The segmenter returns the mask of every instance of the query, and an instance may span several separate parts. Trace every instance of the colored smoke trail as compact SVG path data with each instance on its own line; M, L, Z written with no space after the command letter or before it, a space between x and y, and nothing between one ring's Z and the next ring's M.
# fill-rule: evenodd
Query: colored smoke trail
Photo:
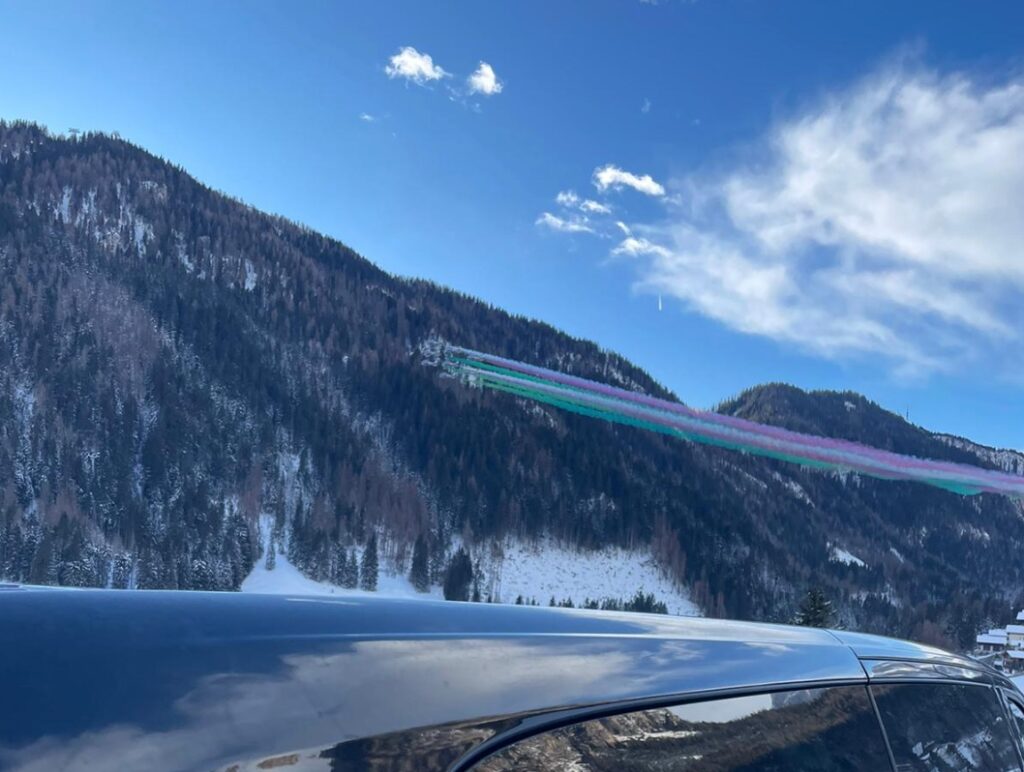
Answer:
M445 368L451 373L487 388L505 392L587 416L637 427L706 444L732 449L821 469L850 471L881 479L921 482L965 495L987 492L1024 498L1024 477L962 464L917 458L878 449L848 441L800 433L716 413L697 410L675 403L512 360L459 347L447 347L444 358Z

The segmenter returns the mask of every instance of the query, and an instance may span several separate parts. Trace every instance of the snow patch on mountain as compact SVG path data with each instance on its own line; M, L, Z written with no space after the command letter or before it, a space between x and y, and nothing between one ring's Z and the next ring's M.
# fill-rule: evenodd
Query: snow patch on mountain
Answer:
M250 291L254 290L257 284L257 277L258 275L254 265L250 260L245 259L244 263L245 271L244 287L246 291Z
M983 529L980 529L970 524L960 524L957 528L957 532L961 537L965 537L972 540L986 543L991 541L991 534Z
M140 258L145 257L146 246L149 241L153 240L154 234L152 226L140 218L136 217L133 222L133 242L137 253Z
M183 235L179 232L175 230L173 234L175 242L176 256L178 260L185 268L188 273L193 273L195 266L188 253L184 240Z
M701 613L685 591L659 569L650 554L644 551L609 548L593 551L580 551L546 539L536 542L510 541L471 549L479 574L479 585L482 597L511 605L520 595L526 601L535 600L541 605L548 605L552 596L559 602L569 599L579 607L586 599L599 600L607 598L628 601L639 591L652 594L666 605L670 614L699 617ZM266 561L273 518L263 516L261 522L262 556L241 585L241 591L266 594L359 596L381 596L423 599L443 598L442 588L435 586L423 594L415 590L403 568L382 559L376 593L347 588L309 578L288 560L285 545L277 547L274 568L267 570Z
M381 596L426 599L437 599L443 597L440 588L433 588L425 593L418 593L406 576L396 575L381 569L378 580L378 590L374 592L341 587L327 582L318 582L306 576L288 560L285 553L281 551L276 553L276 565L271 571L266 568L266 560L261 558L251 572L243 581L240 588L242 592L267 594L304 595L372 596Z
M771 474L775 480L785 486L795 498L813 507L813 503L802 486L793 479L784 477L776 471Z
M274 567L267 570L266 559L272 534L273 518L265 515L260 517L260 536L263 546L263 553L250 573L243 581L239 590L243 592L264 594L362 596L380 596L425 599L437 599L443 597L440 588L436 587L424 593L418 592L406 576L389 571L382 563L378 579L378 590L374 592L347 588L325 582L316 581L304 575L287 557L287 551L283 546L276 550Z
M558 544L549 538L534 542L509 540L499 544L478 557L481 572L488 581L481 588L481 592L505 603L514 603L519 595L547 606L553 596L558 602L570 598L575 605L582 605L586 599L599 600L607 598L629 600L639 591L652 594L667 605L670 614L696 616L702 614L683 588L664 574L647 551L611 547L598 550L581 550Z
M70 186L65 186L63 189L61 199L57 209L57 213L60 221L66 224L71 221L70 209L72 194L72 190Z
M866 568L867 564L862 560L848 551L832 544L829 560L832 562L837 562L849 565L855 565Z

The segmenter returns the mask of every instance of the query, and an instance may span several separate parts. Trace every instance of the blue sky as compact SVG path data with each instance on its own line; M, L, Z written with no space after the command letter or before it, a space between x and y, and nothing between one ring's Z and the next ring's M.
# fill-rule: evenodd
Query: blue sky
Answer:
M337 237L391 272L426 277L596 341L637 361L691 404L707 407L755 383L778 380L809 388L854 389L926 426L998 445L1024 448L1024 30L1024 6L1015 2L882 2L733 0L511 3L17 2L0 1L0 117L34 119L59 132L74 128L114 131L166 157L216 188Z

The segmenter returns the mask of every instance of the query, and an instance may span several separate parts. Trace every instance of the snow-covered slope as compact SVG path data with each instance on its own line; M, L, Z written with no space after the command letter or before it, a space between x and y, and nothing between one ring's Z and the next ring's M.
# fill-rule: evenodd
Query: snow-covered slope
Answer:
M861 559L847 550L834 545L831 546L829 561L862 567L867 567L867 564Z
M545 541L530 544L519 541L508 541L502 544L471 550L479 569L481 594L498 602L514 603L520 595L528 602L532 599L545 606L553 596L559 602L569 599L578 606L588 599L599 600L607 599L629 600L639 591L650 594L667 605L670 614L697 616L701 613L684 591L663 575L647 553L616 548L583 552ZM376 593L342 587L306 577L288 560L285 549L277 550L274 569L267 570L265 557L269 546L270 518L261 518L261 531L264 555L241 585L241 591L266 594L339 595L373 595L427 599L444 597L440 587L435 586L425 593L417 592L405 574L382 564Z
M663 574L647 552L613 547L594 551L581 551L557 544L549 540L535 542L507 541L479 557L482 572L491 580L484 590L502 602L513 603L519 595L546 605L553 596L558 601L570 598L575 605L580 605L587 599L599 600L607 598L629 600L638 591L653 594L657 600L664 602L671 614L698 616L700 611L685 592Z
M1024 475L1024 452L1011 449L1000 449L982 445L960 437L942 434L933 435L941 441L951 446L974 453L978 457L995 465L1001 470L1011 474Z
M240 589L244 592L271 594L306 595L371 595L395 597L412 597L426 599L436 599L441 597L441 589L436 587L425 593L418 593L406 577L392 574L382 570L379 576L377 593L345 588L325 582L319 582L305 576L292 564L282 552L277 554L275 567L270 571L265 568L265 560L261 559L243 582Z
M375 593L362 590L345 588L326 582L320 582L307 577L288 560L285 549L278 550L275 557L275 567L269 571L266 567L266 557L269 545L271 519L263 516L260 523L263 556L259 559L250 574L244 579L240 588L242 592L269 594L312 595L371 595L395 597L409 597L425 599L436 599L442 597L441 589L435 586L425 593L418 592L412 585L407 576L394 573L382 567L378 579L378 589Z

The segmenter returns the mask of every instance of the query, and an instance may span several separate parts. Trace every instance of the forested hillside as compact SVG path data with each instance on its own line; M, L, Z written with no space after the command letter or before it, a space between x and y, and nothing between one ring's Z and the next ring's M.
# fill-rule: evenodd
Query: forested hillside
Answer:
M788 620L807 587L822 586L850 626L941 641L967 640L989 618L1002 619L1024 591L1024 512L1019 503L993 496L966 498L916 485L830 475L619 427L468 388L433 366L439 343L447 341L663 396L672 396L634 365L593 345L430 283L393 278L338 242L209 190L180 169L128 143L105 135L59 138L32 124L0 124L0 576L16 581L124 587L237 588L263 553L259 522L274 523L272 544L312 578L351 584L354 562L372 541L380 562L433 586L490 562L502 544L545 538L586 551L612 545L645 551L709 615ZM1019 458L953 438L934 436L854 394L812 393L774 384L750 390L720 408L736 415L923 456L994 466Z

